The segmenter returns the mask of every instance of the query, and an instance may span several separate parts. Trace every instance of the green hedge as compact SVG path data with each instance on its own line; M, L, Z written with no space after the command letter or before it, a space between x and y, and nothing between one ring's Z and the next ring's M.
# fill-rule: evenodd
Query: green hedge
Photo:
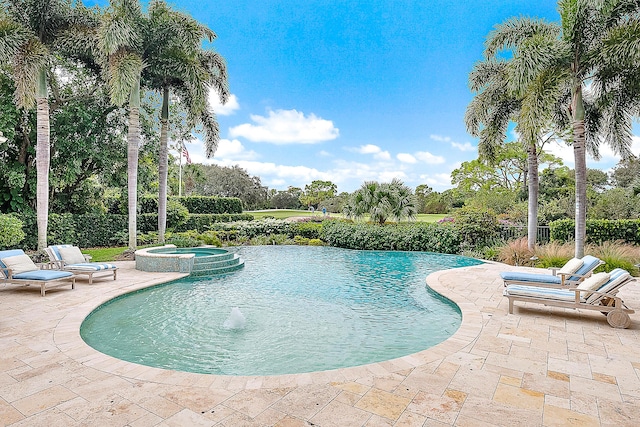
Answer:
M461 239L458 230L449 224L425 223L393 224L380 225L364 223L353 223L342 221L327 221L323 223L322 237L329 245L352 249L424 251L455 254L460 252Z
M187 196L181 197L173 196L169 196L167 200L173 200L178 202L187 208L191 214L238 214L242 213L242 201L238 198L213 197L197 196ZM140 212L146 214L157 213L158 209L158 196L144 196L139 198L138 203Z
M607 241L622 241L633 244L640 244L640 219L627 219L623 220L586 220L586 241L589 243L601 243ZM555 241L564 242L574 240L575 236L575 222L571 219L552 221L550 224L550 232L551 240Z
M250 214L190 214L186 219L179 224L173 224L167 219L167 228L177 232L182 232L191 230L195 230L201 233L211 229L212 224L239 221L251 221L255 218ZM146 233L158 231L158 217L157 213L138 214L138 223L137 227L139 232Z
M48 222L48 244L73 244L82 248L111 246L126 243L128 231L128 216L113 214L50 214ZM208 229L210 225L223 221L250 220L254 217L248 214L232 214L198 215L190 215L185 222L181 223L176 231L197 230L202 233ZM19 216L23 224L22 228L25 233L25 237L19 247L26 250L33 250L37 248L37 230L36 215L32 213ZM157 214L139 214L137 218L137 229L139 233L157 232L158 226ZM168 224L168 228L172 228L172 224Z

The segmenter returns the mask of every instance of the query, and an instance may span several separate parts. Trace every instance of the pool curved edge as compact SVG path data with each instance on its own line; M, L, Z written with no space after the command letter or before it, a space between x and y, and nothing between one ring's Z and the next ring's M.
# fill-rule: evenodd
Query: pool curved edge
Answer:
M107 373L133 380L156 382L163 384L221 388L230 390L270 388L311 384L324 384L328 382L353 381L361 377L382 376L422 366L452 356L472 343L479 335L483 326L483 319L480 307L443 281L443 277L455 271L458 278L463 282L465 274L473 274L474 269L484 268L485 264L475 266L437 271L426 277L426 283L430 288L452 301L459 307L462 314L461 325L453 335L441 343L420 352L381 362L358 366L306 373L268 376L232 376L183 372L151 367L121 360L99 352L84 342L80 335L80 327L85 318L98 306L120 295L187 276L179 273L144 273L144 278L131 284L112 289L83 303L62 319L54 329L53 340L60 351L70 358L83 365ZM135 267L130 267L135 273Z

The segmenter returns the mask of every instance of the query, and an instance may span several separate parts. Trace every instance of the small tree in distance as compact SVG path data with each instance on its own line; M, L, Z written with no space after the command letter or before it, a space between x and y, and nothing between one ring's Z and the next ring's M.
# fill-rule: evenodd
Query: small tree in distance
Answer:
M357 219L361 218L365 215L369 213L371 221L379 224L383 224L390 218L396 221L400 221L406 218L410 220L414 220L416 213L416 201L411 189L398 179L394 178L391 183L380 183L372 181L365 182L359 189L354 192L345 206L343 211L346 217Z

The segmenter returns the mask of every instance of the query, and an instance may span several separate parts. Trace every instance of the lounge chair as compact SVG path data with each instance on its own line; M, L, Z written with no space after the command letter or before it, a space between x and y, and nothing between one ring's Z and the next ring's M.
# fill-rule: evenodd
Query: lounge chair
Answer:
M41 296L45 296L45 292L50 289L70 285L72 289L75 289L75 277L72 272L41 269L20 249L10 250L0 251L0 281L4 284L10 284L26 286L31 285L39 285L41 290Z
M502 294L509 299L509 314L513 314L513 301L519 301L542 304L550 306L578 309L596 310L606 314L608 323L614 328L627 328L630 323L629 314L635 312L626 307L617 294L621 287L635 280L627 271L619 268L609 273L599 273L585 280L576 287L565 289L522 285L507 285Z
M534 273L510 271L500 273L505 285L517 284L554 287L575 286L590 276L597 267L605 263L597 258L590 255L586 255L581 259L574 258L568 262L561 268L550 268L551 274Z
M45 250L49 257L52 268L60 270L69 271L77 275L87 275L89 280L89 284L93 284L93 277L108 276L113 276L113 280L116 280L117 270L117 266L107 263L89 262L90 258L88 255L83 255L77 246L69 245L53 245L46 248Z

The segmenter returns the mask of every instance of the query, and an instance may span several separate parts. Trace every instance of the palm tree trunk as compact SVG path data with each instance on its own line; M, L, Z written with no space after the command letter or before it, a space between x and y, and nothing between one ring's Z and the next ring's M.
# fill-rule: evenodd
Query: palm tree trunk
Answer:
M49 188L50 146L49 108L47 98L37 98L37 131L36 154L37 184L37 218L38 240L38 250L42 250L47 247L48 210L49 200L48 192Z
M535 143L530 143L528 149L528 222L528 249L533 250L535 246L537 236L538 216L538 203L539 187L538 164L537 148Z
M584 110L581 87L580 85L575 91L573 104L574 110L573 135L573 143L575 163L575 257L580 258L584 257L584 249L586 237L586 180L587 176L586 163L585 135Z
M158 239L160 244L164 244L165 238L167 211L167 187L168 165L168 121L169 115L168 111L169 99L169 91L166 86L163 90L163 100L161 112L161 126L160 139L159 162L158 170L159 172L159 187L158 210Z
M38 235L37 244L40 251L47 247L47 230L48 226L49 184L50 152L50 135L49 108L47 96L46 79L46 74L44 69L39 71L36 102L37 106L37 130L36 153L36 164L37 180L36 184L37 222Z
M135 250L137 245L137 181L138 151L140 132L139 116L140 96L139 80L134 86L131 93L129 118L127 139L128 141L128 209L129 223L128 230L129 234L128 241L129 250Z

